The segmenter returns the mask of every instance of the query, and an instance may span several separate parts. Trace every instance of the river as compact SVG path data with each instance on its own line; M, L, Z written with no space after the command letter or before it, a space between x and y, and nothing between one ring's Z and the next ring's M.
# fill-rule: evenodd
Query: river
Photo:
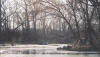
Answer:
M50 44L48 45L16 45L12 47L13 46L0 46L0 57L100 57L100 53L98 52L93 52L95 51L91 52L87 51L82 52L76 51L63 51L65 50L61 51L59 51L56 49L57 47L68 46L65 44Z

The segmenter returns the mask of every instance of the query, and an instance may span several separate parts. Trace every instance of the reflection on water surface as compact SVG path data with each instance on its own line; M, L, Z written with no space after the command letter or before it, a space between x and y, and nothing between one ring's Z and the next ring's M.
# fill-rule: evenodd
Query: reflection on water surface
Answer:
M27 45L23 46L16 46L8 48L0 48L0 57L100 57L100 53L98 52L87 52L89 51L85 52L71 51L57 51L56 48L62 45L31 45L25 46Z

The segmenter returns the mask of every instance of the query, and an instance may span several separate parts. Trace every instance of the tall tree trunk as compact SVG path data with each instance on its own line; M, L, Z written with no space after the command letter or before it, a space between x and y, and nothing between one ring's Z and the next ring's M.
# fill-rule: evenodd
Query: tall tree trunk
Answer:
M1 16L1 0L0 1L0 39L2 35L1 34L1 25L2 27L1 23L1 19L2 21Z
M99 24L98 28L99 32L100 35L100 7L98 5L97 10L98 16Z

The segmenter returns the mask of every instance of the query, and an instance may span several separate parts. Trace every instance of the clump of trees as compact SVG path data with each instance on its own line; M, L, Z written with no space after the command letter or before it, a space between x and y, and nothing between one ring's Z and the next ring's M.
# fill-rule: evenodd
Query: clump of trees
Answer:
M49 43L74 43L73 47L74 45L75 49L77 45L79 45L83 44L88 46L89 45L94 46L94 47L99 49L99 45L100 37L99 39L100 29L100 1L98 0L63 0L65 1L59 0L17 0L10 0L12 1L4 0L0 0L1 4L0 5L0 40L1 43L9 42L14 43L12 42L21 43L37 43L44 44L48 42Z

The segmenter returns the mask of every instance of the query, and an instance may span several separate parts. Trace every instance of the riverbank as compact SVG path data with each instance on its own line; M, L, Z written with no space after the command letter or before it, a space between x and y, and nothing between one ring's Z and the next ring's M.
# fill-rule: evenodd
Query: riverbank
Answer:
M88 45L89 46L84 45L78 46L73 46L72 45L68 46L58 47L57 50L61 50L72 51L93 51L100 52L100 50Z

